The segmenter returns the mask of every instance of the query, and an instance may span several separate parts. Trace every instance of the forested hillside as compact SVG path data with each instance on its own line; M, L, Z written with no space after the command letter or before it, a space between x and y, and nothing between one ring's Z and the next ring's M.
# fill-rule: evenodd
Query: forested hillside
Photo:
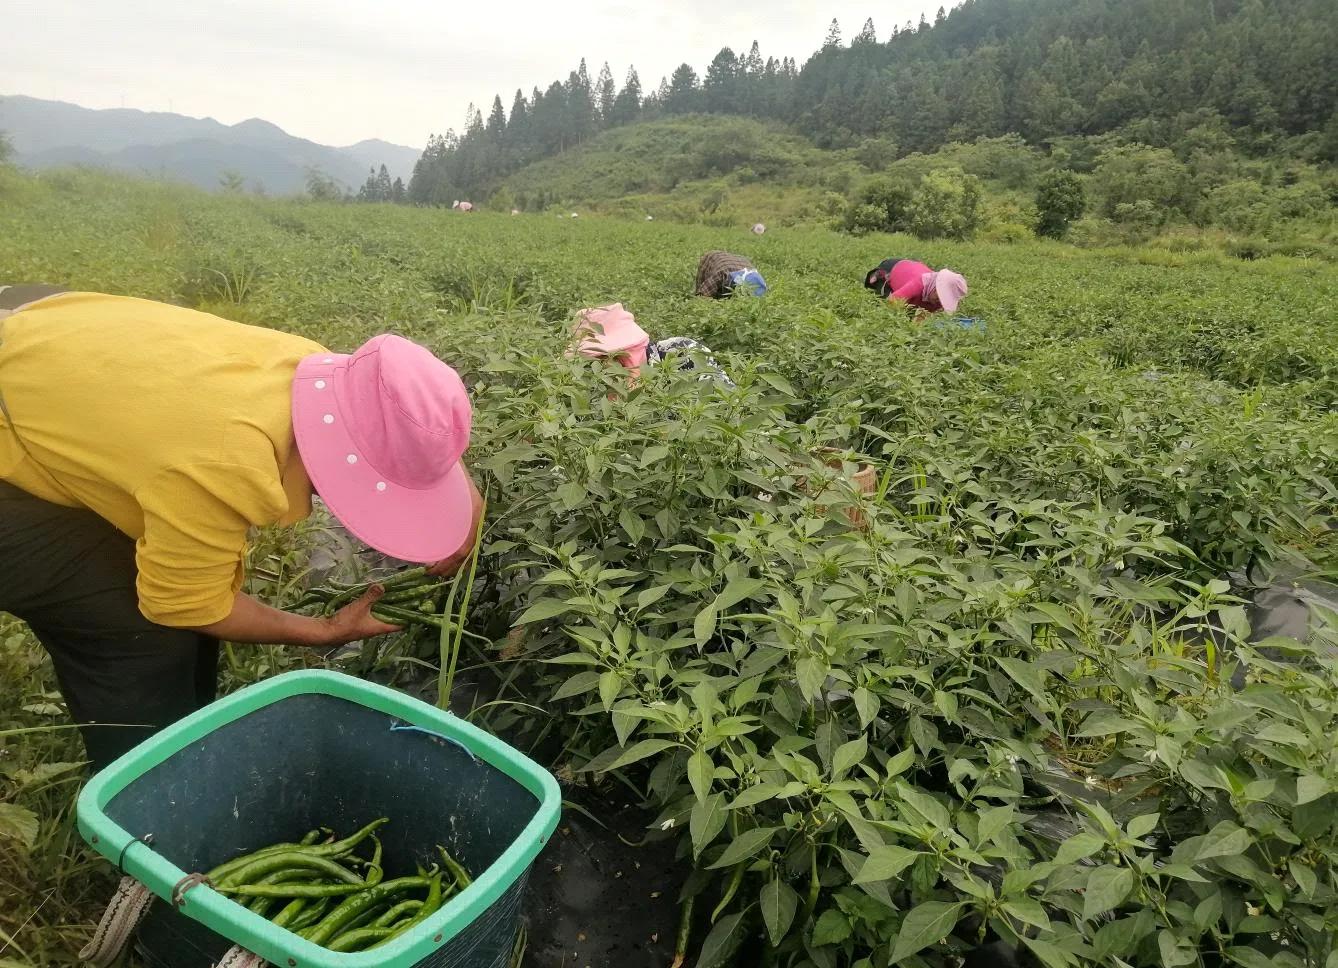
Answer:
M632 67L620 88L606 65L593 81L585 63L544 90L516 91L508 112L499 94L487 116L472 108L462 131L432 137L416 168L409 199L425 204L490 193L509 173L582 144L609 128L688 113L739 115L784 123L823 148L855 148L889 161L912 152L931 152L948 144L1017 133L1031 145L1091 159L1099 149L1122 143L1208 154L1229 149L1249 158L1283 156L1302 163L1327 164L1338 158L1338 5L1329 0L969 0L930 23L876 26L872 20L846 44L835 21L824 45L799 68L791 58L764 57L755 41L746 54L724 47L702 73L685 63L649 90Z

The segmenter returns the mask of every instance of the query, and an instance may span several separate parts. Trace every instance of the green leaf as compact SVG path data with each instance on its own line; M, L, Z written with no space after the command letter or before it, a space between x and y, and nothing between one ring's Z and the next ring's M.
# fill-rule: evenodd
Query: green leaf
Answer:
M1313 774L1303 774L1297 780L1297 806L1312 802L1326 795L1330 790L1330 783L1326 778Z
M860 719L861 728L866 728L876 719L880 705L880 700L867 689L862 686L853 690L852 699Z
M600 675L598 684L601 702L607 712L611 709L623 687L624 683L618 672L614 670L608 670Z
M642 453L640 464L641 468L645 468L664 459L669 453L669 447L662 445L657 445L646 448Z
M550 701L555 702L583 694L597 687L600 682L601 674L593 670L586 670L571 677L558 688L550 697Z
M14 804L0 803L0 838L15 840L30 851L35 845L39 830L38 814Z
M817 920L813 929L812 942L815 946L833 945L842 943L851 936L852 930L849 920L839 909L827 909Z
M946 937L955 926L966 902L951 903L936 901L927 901L917 906L908 913L903 921L896 939L890 959L891 963L897 963Z
M646 527L643 519L628 506L624 506L618 517L619 523L634 544L639 543L645 535Z
M1126 732L1136 727L1136 723L1108 710L1100 710L1089 715L1075 735L1079 737L1092 737L1108 735Z
M694 858L699 856L706 847L710 845L725 827L727 816L724 806L724 794L714 794L695 804L690 815L690 833L693 846Z
M1021 660L1005 656L994 656L995 660L1008 676L1032 696L1038 703L1047 708L1053 706L1053 700L1046 691L1043 670L1032 664Z
M568 482L557 488L555 494L564 509L570 511L580 506L587 498L586 488L575 482Z
M978 824L978 844L985 844L992 840L994 836L1009 825L1012 821L1015 814L1015 809L1011 804L987 809L980 812Z
M694 631L695 641L698 646L703 646L710 641L716 629L718 614L713 607L708 606L699 611L694 621Z
M892 879L912 864L922 854L896 845L880 846L872 850L862 866L858 876L853 879L853 883L857 885Z
M1090 856L1103 848L1106 844L1104 838L1090 832L1082 832L1068 839L1061 844L1053 859L1056 864L1065 865Z
M664 739L645 739L624 750L617 747L613 747L603 752L590 761L582 768L581 772L605 772L625 766L679 745L676 741Z
M1098 958L1104 960L1111 956L1118 957L1127 962L1143 935L1138 917L1129 917L1111 921L1098 929L1093 940L1093 945Z
M1303 897L1313 897L1318 883L1316 873L1308 866L1294 858L1288 864L1289 870Z
M744 913L740 912L722 917L714 926L703 943L696 964L700 968L718 968L725 965L733 964L733 957L745 937Z
M1195 852L1192 862L1197 863L1216 857L1239 855L1249 848L1253 841L1250 832L1230 821L1222 821L1215 826L1204 838Z
M731 866L751 857L768 844L780 827L755 828L745 831L727 846L719 858L709 866L710 870Z
M832 765L835 753L844 738L840 726L830 719L824 721L818 726L815 737L817 751L824 767L830 769Z
M708 754L699 751L693 754L689 759L687 767L688 779L699 801L704 801L708 796L714 772L714 762Z
M885 769L887 779L894 779L911 767L916 758L916 750L912 747L908 747L890 758L887 763Z
M1122 867L1102 866L1093 871L1089 877L1083 897L1084 902L1083 917L1089 921L1102 914L1119 906L1128 896L1134 886L1134 875L1130 869Z
M1246 968L1274 968L1275 963L1272 958L1252 948L1237 946L1226 949L1225 953L1231 961Z
M832 761L832 775L839 779L854 766L863 761L868 751L867 739L862 735L853 740L843 744L835 751Z
M1159 821L1159 813L1154 813L1136 817L1128 822L1126 830L1129 837L1136 840L1145 836L1155 828Z
M1062 948L1055 944L1038 938L1023 936L1022 940L1045 968L1070 968L1078 963L1075 958Z
M733 810L752 806L774 798L786 786L778 783L762 783L747 789L728 805L728 809Z
M811 701L817 696L826 678L827 672L827 665L822 661L813 657L805 657L798 660L796 667L797 680L802 698L806 701Z
M1004 901L1001 906L1003 911L1017 920L1045 931L1051 930L1051 924L1043 906L1033 898L1021 896Z
M766 581L756 578L735 578L728 582L725 588L716 598L711 607L722 613L732 606L746 599L750 598L766 585Z
M763 921L767 929L773 947L779 946L791 927L799 904L799 897L790 885L777 877L766 884L758 895Z
M896 787L897 796L902 800L904 805L910 807L914 813L919 815L939 831L947 832L953 828L949 810L940 801L925 793L902 782L897 782Z
M661 599L672 589L672 585L666 584L646 589L639 593L636 600L638 609L644 609L657 602Z
M516 620L514 624L519 626L537 622L541 622L571 610L571 606L563 601L555 599L543 599L530 605Z
M1176 968L1181 965L1193 964L1199 960L1197 952L1194 947L1187 945L1182 946L1174 932L1167 930L1163 930L1157 933L1157 940L1162 962L1163 968Z

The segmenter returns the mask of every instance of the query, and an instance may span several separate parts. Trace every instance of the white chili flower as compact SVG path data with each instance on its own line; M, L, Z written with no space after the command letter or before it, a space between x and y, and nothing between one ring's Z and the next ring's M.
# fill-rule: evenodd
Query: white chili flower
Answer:
M675 826L675 821L673 818L669 818L661 823L660 828L662 831L666 831Z

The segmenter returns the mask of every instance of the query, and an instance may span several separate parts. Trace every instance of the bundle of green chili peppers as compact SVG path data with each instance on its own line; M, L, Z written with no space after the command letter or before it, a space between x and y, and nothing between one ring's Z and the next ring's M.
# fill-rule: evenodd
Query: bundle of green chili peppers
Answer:
M385 880L382 865L382 846L374 831L389 821L381 817L344 840L334 840L329 830L313 830L297 843L276 844L236 858L214 868L206 875L213 888L245 905L255 913L327 949L340 952L364 951L387 943L429 918L454 894L465 889L472 881L470 874L443 847L437 847L443 867L419 868L417 875ZM357 851L369 842L372 846L370 859L359 858Z

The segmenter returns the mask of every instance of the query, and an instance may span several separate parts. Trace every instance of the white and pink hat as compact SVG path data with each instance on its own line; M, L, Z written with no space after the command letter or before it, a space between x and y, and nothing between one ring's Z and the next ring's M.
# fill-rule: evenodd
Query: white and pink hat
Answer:
M949 269L942 269L933 273L932 286L940 305L947 313L954 313L961 301L968 294L968 287L966 279L961 275Z
M583 356L616 360L629 369L635 377L647 360L649 336L636 322L634 316L620 304L582 310L573 328L573 336L579 340L576 350Z
M436 562L458 551L470 536L473 521L472 488L461 458L469 444L472 414L469 396L458 374L420 345L388 333L371 339L351 355L327 353L308 356L299 363L293 382L291 411L298 450L316 492L344 526L357 537L380 552L408 562Z

